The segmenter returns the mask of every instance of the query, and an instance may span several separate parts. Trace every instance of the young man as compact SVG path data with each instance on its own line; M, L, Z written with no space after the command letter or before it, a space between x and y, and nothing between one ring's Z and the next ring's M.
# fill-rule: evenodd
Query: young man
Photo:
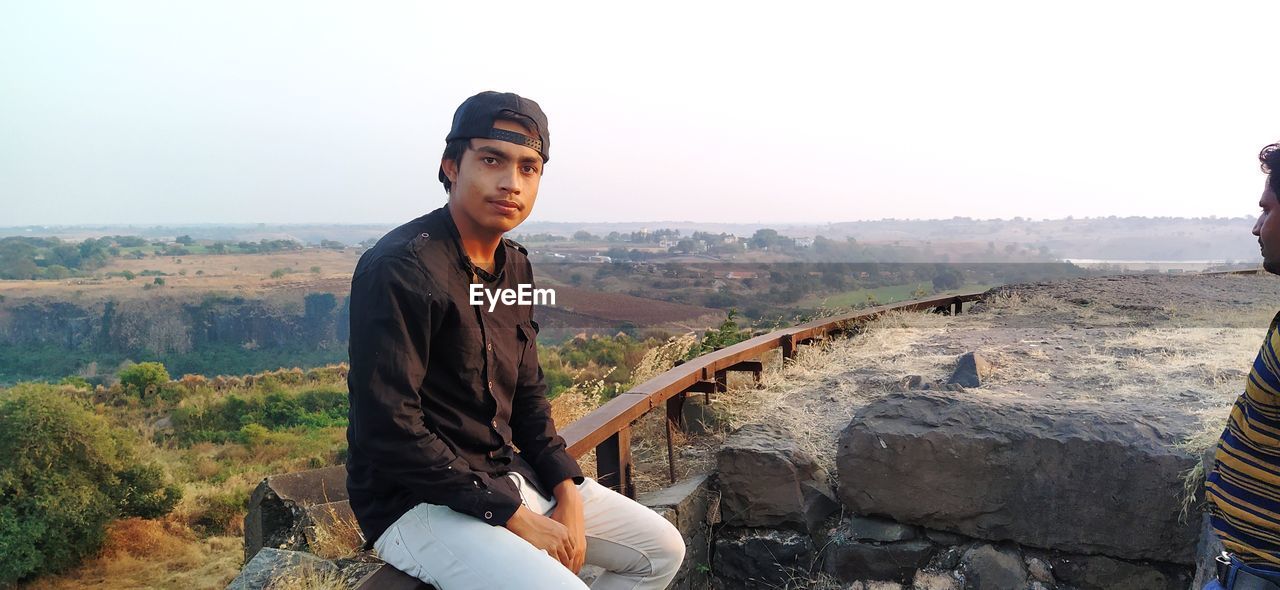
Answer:
M529 305L484 302L473 306L473 283L492 293L534 283L526 249L502 236L530 215L550 148L546 117L535 102L510 93L483 92L465 100L455 113L438 174L448 193L448 204L391 231L362 256L354 272L351 297L349 458L347 463L350 503L368 542L386 562L443 590L511 588L584 588L576 574L585 562L605 568L592 588L664 589L681 565L685 548L680 533L660 515L584 476L553 425L535 341L538 328Z
M1243 393L1236 401L1215 452L1215 468L1207 477L1206 487L1212 527L1229 555L1219 559L1218 579L1210 582L1205 590L1236 589L1280 590L1280 354L1280 313L1271 322L1266 338L1254 363ZM1259 239L1264 270L1280 275L1280 201L1280 144L1272 144L1263 149L1259 157L1268 176L1259 205L1262 210L1252 232Z

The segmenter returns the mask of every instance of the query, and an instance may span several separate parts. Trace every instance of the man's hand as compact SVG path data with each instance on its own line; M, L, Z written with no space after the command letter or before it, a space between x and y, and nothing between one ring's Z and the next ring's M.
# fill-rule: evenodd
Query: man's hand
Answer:
M571 555L571 561L566 563L566 567L576 574L580 571L585 561L586 546L585 529L585 523L582 498L572 479L566 479L555 487L554 492L557 503L553 510L551 518L565 526L570 539Z
M574 551L568 528L560 522L536 513L521 505L505 525L509 530L539 549L545 550L554 558L576 573L578 571L569 566L573 561Z

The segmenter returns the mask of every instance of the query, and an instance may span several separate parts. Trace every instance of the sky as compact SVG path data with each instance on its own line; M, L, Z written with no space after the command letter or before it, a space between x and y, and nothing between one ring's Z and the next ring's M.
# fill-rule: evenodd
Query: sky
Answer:
M453 111L464 98L482 90L514 91L539 102L549 119L552 151L530 221L682 221L809 223L889 218L1254 215L1264 180L1255 156L1262 146L1280 139L1280 78L1275 72L1280 2L1091 1L1065 2L539 2L105 1L0 0L0 226L120 223L399 223L436 208L447 198L435 175Z

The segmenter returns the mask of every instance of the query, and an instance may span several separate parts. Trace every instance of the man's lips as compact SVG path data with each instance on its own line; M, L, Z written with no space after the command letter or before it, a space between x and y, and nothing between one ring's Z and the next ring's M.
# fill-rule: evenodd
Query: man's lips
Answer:
M502 214L507 215L518 213L523 208L518 202L507 200L496 200L494 201L489 201L489 205Z

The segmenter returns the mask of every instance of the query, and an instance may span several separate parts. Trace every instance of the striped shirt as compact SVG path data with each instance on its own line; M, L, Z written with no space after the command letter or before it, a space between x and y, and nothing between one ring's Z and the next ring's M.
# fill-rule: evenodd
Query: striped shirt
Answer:
M1212 527L1221 539L1226 550L1236 554L1248 564L1280 570L1280 358L1276 355L1280 344L1280 313L1273 320L1246 383L1245 391L1236 401L1215 452L1216 465L1205 481Z

